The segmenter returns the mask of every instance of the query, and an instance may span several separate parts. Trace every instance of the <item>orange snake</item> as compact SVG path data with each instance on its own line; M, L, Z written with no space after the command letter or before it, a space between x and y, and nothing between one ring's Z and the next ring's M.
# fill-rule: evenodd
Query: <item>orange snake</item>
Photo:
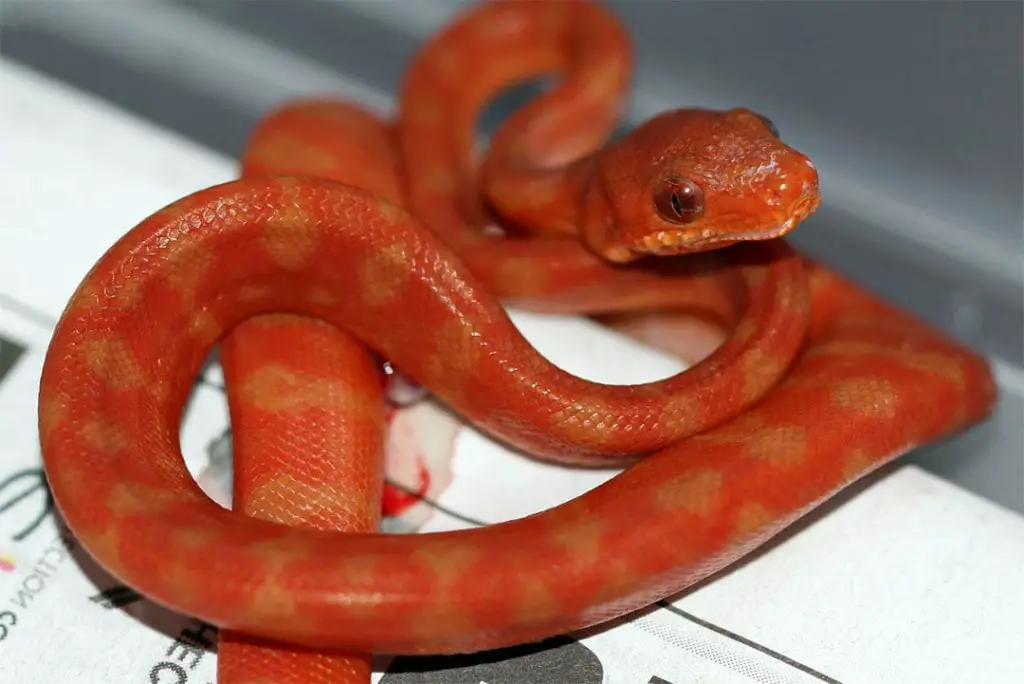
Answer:
M986 417L996 397L986 361L931 328L796 253L781 239L819 205L817 172L807 158L781 141L768 120L749 111L678 110L659 115L618 140L605 144L625 102L631 64L629 39L614 16L590 2L498 2L473 7L425 44L406 73L393 126L350 104L321 100L290 103L260 123L245 153L241 179L194 193L149 216L110 248L83 280L61 317L46 358L39 395L39 431L45 466L58 508L83 545L111 574L161 604L222 627L221 682L257 681L277 658L276 682L368 681L369 653L446 653L509 645L598 624L673 595L736 560L843 487L915 446L944 437ZM620 475L575 500L529 517L474 530L418 535L378 535L384 395L378 357L386 358L480 430L539 457L571 464L630 464ZM582 381L550 364L520 335L503 310L508 305L541 311L599 315L643 310L686 311L714 320L730 333L714 353L675 377L631 387ZM235 439L235 512L222 509L201 494L180 457L179 423L198 368L220 341ZM508 83L555 70L563 80L506 121L477 165L473 129L482 106Z

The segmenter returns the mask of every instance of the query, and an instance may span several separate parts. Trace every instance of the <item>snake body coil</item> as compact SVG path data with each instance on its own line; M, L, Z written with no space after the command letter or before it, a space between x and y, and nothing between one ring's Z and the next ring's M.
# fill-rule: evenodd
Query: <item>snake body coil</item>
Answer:
M322 100L289 103L260 123L245 153L241 179L196 192L142 220L101 258L69 301L46 356L39 397L40 440L55 501L82 545L112 574L155 601L225 628L224 662L233 648L274 651L256 638L350 652L336 661L356 682L367 674L366 653L448 653L509 645L595 625L675 594L740 557L838 490L915 446L942 437L985 417L994 399L994 385L983 359L795 252L780 238L819 205L817 172L806 157L780 140L769 120L744 109L666 111L615 142L604 143L623 107L630 67L628 39L614 17L590 2L505 2L473 7L426 44L405 76L397 121L389 124L352 105ZM631 463L619 476L572 501L523 519L474 530L408 536L378 535L383 395L371 352L390 361L476 427L536 456L572 464ZM551 365L521 336L504 311L505 305L582 314L698 310L726 327L726 338L712 354L678 376L632 387L588 383ZM221 342L235 438L237 511L223 510L202 494L183 465L177 429L199 364ZM564 76L557 86L507 120L478 165L471 135L481 107L508 82L553 70ZM297 651L279 671L292 682L315 682L330 657ZM222 666L221 679L242 682L244 663Z

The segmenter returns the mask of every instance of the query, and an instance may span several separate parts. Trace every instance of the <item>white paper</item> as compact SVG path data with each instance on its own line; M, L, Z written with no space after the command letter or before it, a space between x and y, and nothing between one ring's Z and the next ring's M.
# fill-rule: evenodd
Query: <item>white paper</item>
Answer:
M569 683L576 684L813 684L823 682L887 684L1015 681L1024 669L1019 643L1024 602L1024 519L913 468L901 469L868 487L733 572L671 604L607 630L471 668L452 658L449 671L413 675L416 665L382 662L373 682ZM3 64L0 282L0 683L211 684L215 678L215 630L146 602L98 569L49 510L36 439L35 403L39 372L53 322L82 275L119 235L153 210L191 191L232 178L234 163L8 62ZM470 428L443 422L429 405L400 415L392 426L393 476L414 488L420 464L431 472L426 498L390 522L398 529L455 529L517 517L563 501L610 477L612 472L580 472L546 465L512 454ZM525 335L552 361L583 377L610 382L633 382L663 377L680 366L582 320L514 314ZM182 443L189 468L213 495L223 485L228 461L227 413L216 367L201 382L183 429ZM429 432L431 443L410 449Z

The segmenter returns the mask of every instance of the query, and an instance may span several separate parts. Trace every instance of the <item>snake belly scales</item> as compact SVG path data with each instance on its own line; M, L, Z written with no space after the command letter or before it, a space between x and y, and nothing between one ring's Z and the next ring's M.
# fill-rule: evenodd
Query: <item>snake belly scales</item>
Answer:
M111 574L158 603L221 627L219 682L369 682L370 654L443 654L512 645L601 624L677 593L737 560L833 494L912 448L945 437L985 418L995 402L996 389L985 359L794 250L782 238L819 207L818 172L808 158L781 140L770 120L750 110L678 109L657 115L616 140L609 138L625 106L632 71L631 40L616 16L592 2L496 2L475 4L425 42L404 74L393 122L351 103L320 97L286 103L258 124L242 157L240 178L187 195L141 221L101 256L69 301L47 351L39 393L39 433L45 468L58 509L85 549ZM574 500L530 516L477 529L414 535L379 534L385 398L383 358L479 430L535 457L572 466L627 466L619 475ZM504 307L594 316L644 311L699 314L723 327L722 343L686 371L658 381L620 386L584 381L551 364L522 337ZM221 508L199 490L180 456L179 424L197 372L219 343L235 443L234 511ZM553 72L560 80L504 121L484 152L476 149L476 124L484 105L507 85Z

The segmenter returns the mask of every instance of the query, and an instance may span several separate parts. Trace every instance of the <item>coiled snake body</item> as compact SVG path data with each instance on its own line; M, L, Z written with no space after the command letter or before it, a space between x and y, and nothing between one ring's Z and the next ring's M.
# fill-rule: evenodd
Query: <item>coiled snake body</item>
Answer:
M496 2L472 8L427 43L406 74L394 125L348 104L315 99L288 104L260 123L243 158L242 179L196 192L142 220L101 258L69 301L47 353L39 399L40 440L55 500L72 531L108 571L152 599L227 629L221 651L223 681L255 681L255 672L227 654L278 648L261 638L358 654L329 656L281 646L280 681L327 681L328 661L358 680L368 671L364 653L442 653L499 647L601 623L684 589L743 555L833 493L916 445L943 437L985 417L995 397L986 362L934 330L797 254L780 238L819 205L817 172L807 158L781 141L767 119L744 109L667 111L611 144L604 142L621 112L629 81L629 41L613 16L589 2ZM632 463L622 474L575 500L526 518L475 530L408 536L378 534L383 420L378 357L384 357L477 427L536 456L572 464ZM544 311L604 314L649 309L700 312L730 331L713 354L678 376L631 387L584 382L552 365L527 343L505 315L504 304ZM202 494L183 465L177 428L196 372L216 342L220 341L235 437L237 511L223 510ZM479 165L474 160L474 125L483 104L507 83L554 69L563 80L504 123Z

